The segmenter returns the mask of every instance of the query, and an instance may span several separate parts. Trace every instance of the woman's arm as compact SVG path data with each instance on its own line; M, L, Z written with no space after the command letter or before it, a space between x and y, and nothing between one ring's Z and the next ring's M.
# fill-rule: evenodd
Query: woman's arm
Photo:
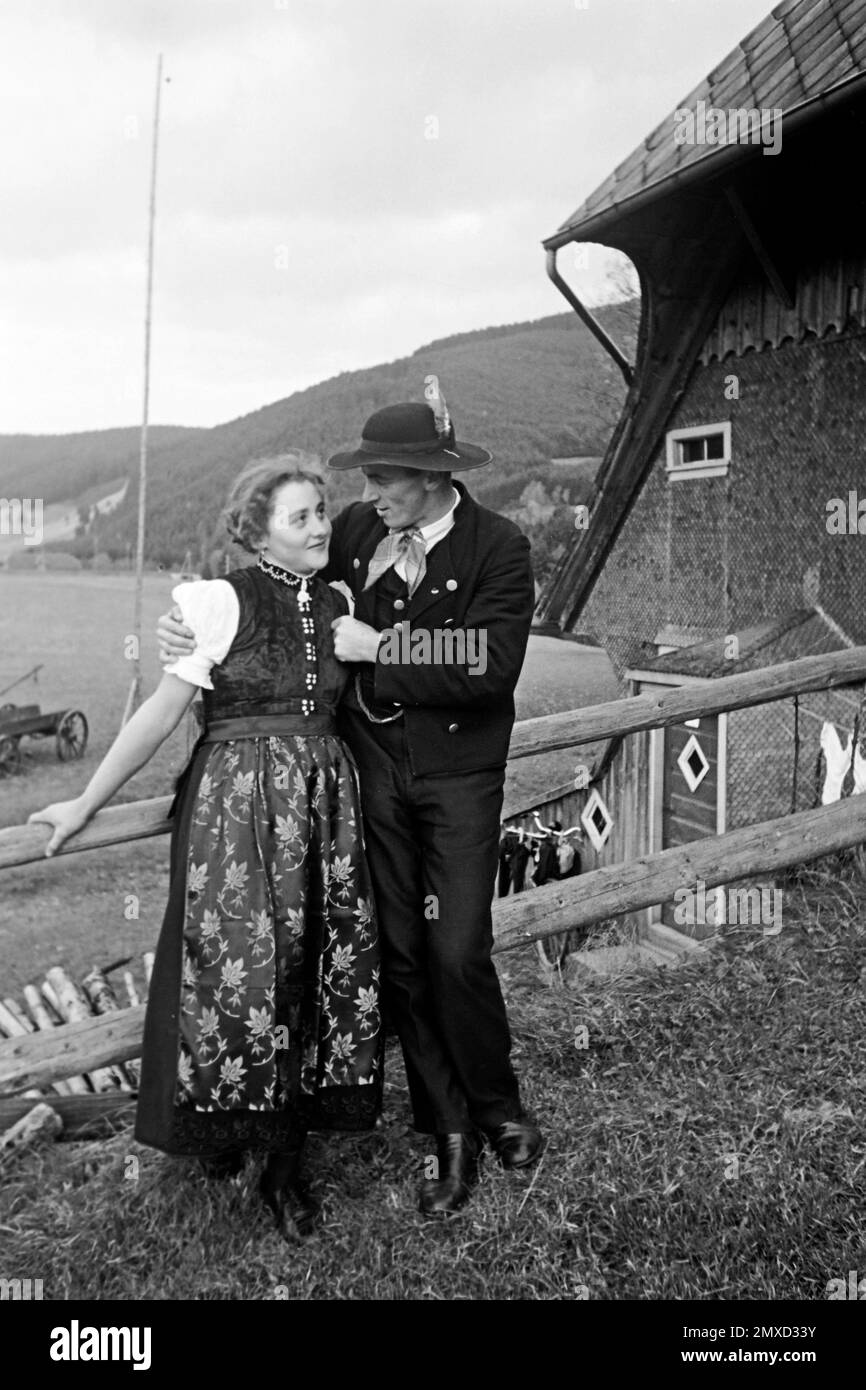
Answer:
M73 835L79 831L92 817L153 755L175 729L195 696L198 687L174 675L164 674L158 687L123 728L81 795L70 801L52 804L30 816L27 823L45 823L53 827L54 832L46 847L46 855L50 857Z

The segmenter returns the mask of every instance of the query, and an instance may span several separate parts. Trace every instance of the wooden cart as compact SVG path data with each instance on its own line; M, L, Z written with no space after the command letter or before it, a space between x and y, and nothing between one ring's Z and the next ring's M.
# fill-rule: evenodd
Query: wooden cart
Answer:
M88 724L84 714L78 709L70 709L43 714L38 705L26 705L2 704L0 708L0 776L12 774L19 770L21 765L21 739L25 737L34 738L54 737L57 756L62 762L80 759L85 752L88 736Z

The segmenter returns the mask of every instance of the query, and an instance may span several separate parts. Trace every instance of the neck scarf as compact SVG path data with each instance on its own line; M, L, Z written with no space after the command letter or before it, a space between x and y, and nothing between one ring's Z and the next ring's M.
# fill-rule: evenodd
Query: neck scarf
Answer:
M426 574L426 546L421 530L415 525L402 530L390 533L379 543L370 562L364 589L368 589L389 569L400 560L404 560L406 575L410 596L414 593Z

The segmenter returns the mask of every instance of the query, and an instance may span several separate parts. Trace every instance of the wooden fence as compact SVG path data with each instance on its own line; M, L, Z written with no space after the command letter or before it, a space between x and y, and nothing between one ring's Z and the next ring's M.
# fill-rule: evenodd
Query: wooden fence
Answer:
M760 873L773 873L866 842L866 795L603 867L574 878L544 885L532 891L494 902L494 951L508 950L545 937L669 900L677 888L692 888L699 879L711 887ZM755 671L521 722L515 726L510 757L525 757L753 705L784 699L796 694L860 683L866 678L866 646L802 659ZM143 1006L0 1042L0 1091L15 1097L28 1088L45 1088L60 1079L137 1057L140 1053ZM62 857L168 832L168 798L159 798L101 811ZM0 869L44 861L45 828L24 826L0 831ZM66 1104L95 1098L67 1098Z

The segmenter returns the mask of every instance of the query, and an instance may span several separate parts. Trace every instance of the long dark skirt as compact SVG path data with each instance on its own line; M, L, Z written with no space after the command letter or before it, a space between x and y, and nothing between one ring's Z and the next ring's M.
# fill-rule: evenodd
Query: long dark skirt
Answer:
M379 957L372 892L363 851L357 776L351 757L338 737L248 737L199 746L180 788L172 835L170 896L158 944L146 1013L136 1138L168 1153L212 1155L239 1147L291 1152L305 1128L359 1131L373 1126L381 1105L383 1039L379 1006Z

